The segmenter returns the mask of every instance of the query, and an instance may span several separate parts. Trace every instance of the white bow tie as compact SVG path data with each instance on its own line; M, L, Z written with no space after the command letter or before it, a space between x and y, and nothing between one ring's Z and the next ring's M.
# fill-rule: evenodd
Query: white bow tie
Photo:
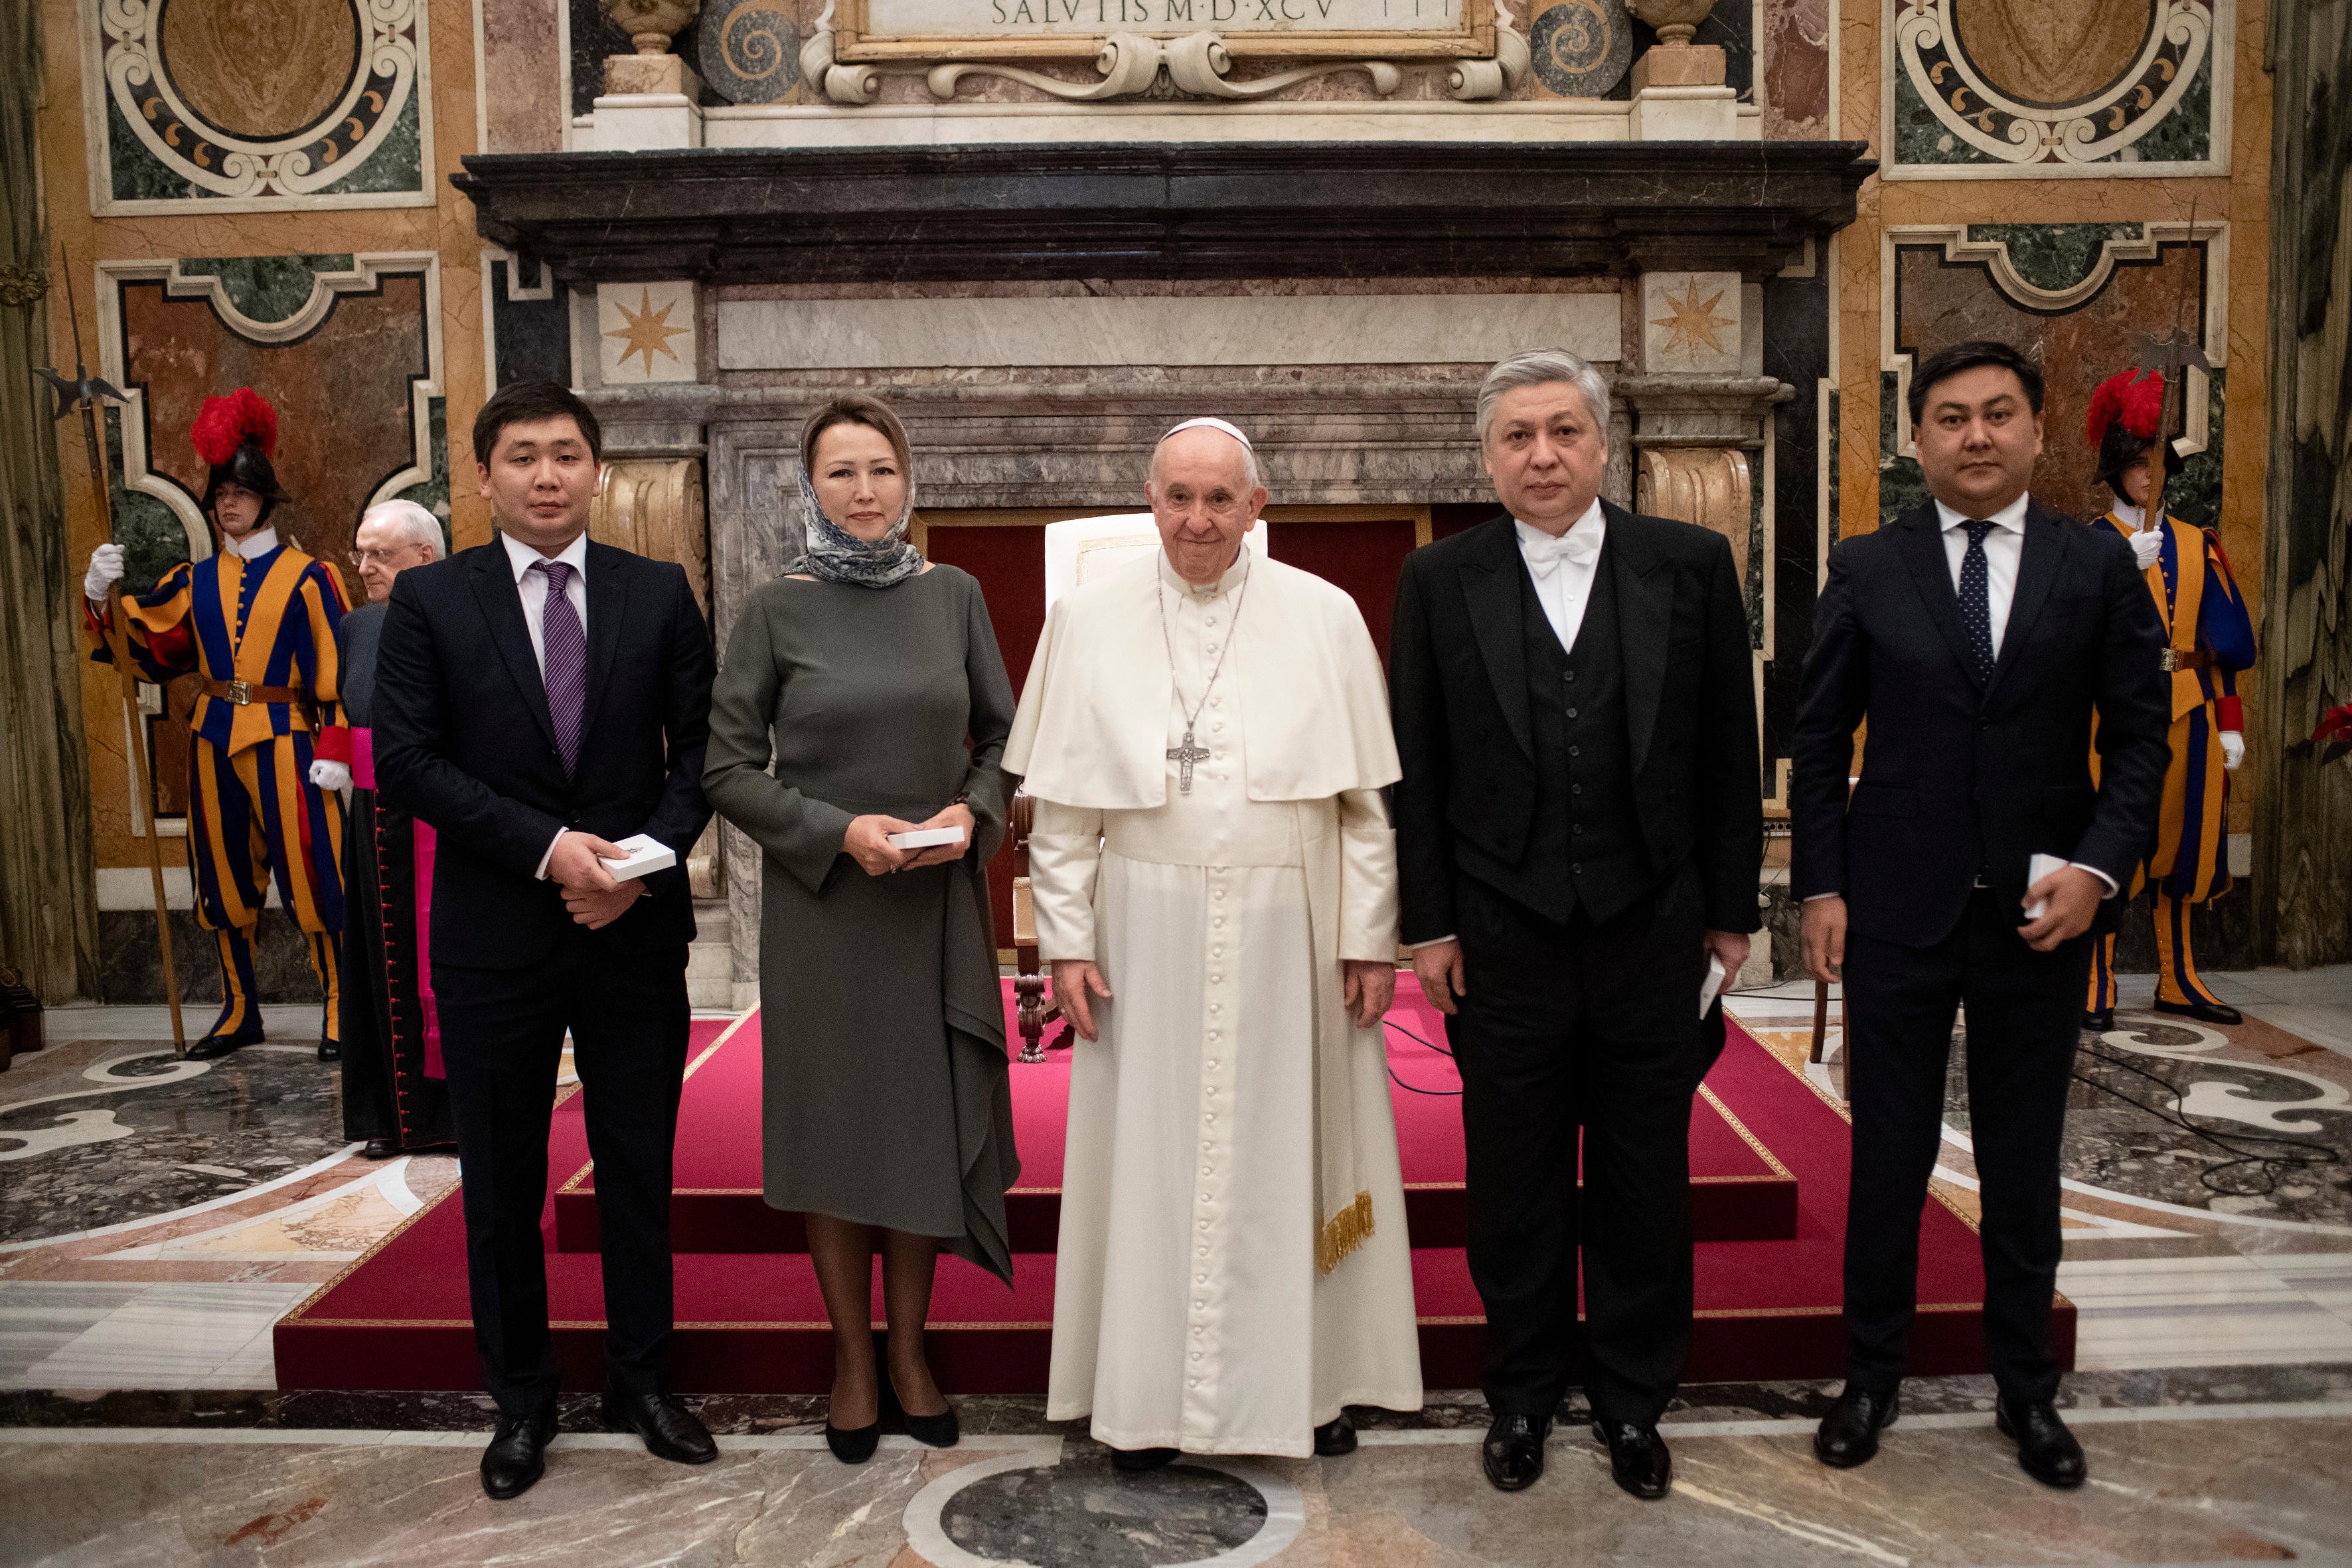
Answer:
M1599 530L1572 526L1566 534L1555 539L1522 540L1522 548L1531 572L1538 579L1549 578L1564 561L1587 567L1596 560L1601 547L1601 538Z

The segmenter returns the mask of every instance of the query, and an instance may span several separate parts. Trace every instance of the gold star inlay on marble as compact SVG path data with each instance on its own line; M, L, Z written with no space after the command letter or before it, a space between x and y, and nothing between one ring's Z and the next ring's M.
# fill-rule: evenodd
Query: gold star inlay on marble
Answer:
M1680 300L1670 294L1660 295L1672 314L1651 320L1651 324L1668 329L1670 336L1663 350L1669 353L1678 349L1696 353L1702 347L1717 355L1726 352L1719 332L1737 324L1733 319L1717 315L1715 308L1725 293L1721 289L1701 300L1697 279L1689 280Z
M674 300L656 311L651 307L649 291L641 289L641 304L634 312L624 303L615 304L627 325L621 330L609 330L603 335L623 340L625 345L619 355L622 365L633 355L644 356L646 374L650 376L656 353L676 361L679 357L668 342L669 338L688 333L688 327L667 325L668 319L677 301Z

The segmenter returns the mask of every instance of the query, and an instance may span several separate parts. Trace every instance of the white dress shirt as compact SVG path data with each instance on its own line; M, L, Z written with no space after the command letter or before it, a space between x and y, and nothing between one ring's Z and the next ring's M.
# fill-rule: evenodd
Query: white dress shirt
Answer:
M543 620L549 578L546 573L533 573L530 567L542 560L565 563L572 568L565 594L584 632L587 606L584 580L588 537L584 531L556 555L547 556L511 535L501 532L500 539L509 559L535 656L544 672Z
M544 560L568 563L572 569L565 594L584 632L587 605L583 580L589 536L583 531L554 556L545 556L534 548L502 531L499 537L510 563L535 657L544 675L543 626L549 579L547 573L530 571L532 564ZM534 876L545 880L554 847L568 828L561 828L550 842Z
M1589 603L1607 525L1598 498L1559 538L1514 518L1519 551L1534 583L1537 596L1563 649L1572 649Z
M1988 519L1996 525L1986 532L1983 542L1988 572L1987 594L1991 647L1996 659L2000 654L2018 579L2029 497L2023 495ZM1969 542L1967 531L1961 525L1971 518L1939 500L1935 502L1955 592L1958 592L1963 562Z

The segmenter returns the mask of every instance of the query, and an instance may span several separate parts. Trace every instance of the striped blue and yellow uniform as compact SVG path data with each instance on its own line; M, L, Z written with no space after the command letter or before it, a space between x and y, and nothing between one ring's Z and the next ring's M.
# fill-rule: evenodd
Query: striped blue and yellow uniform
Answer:
M2167 516L2159 561L2145 574L2179 665L2171 671L2171 752L2155 840L2130 891L2151 888L2158 956L2158 999L2171 1004L2218 1001L2197 975L2190 943L2191 908L2221 895L2232 886L2227 846L2227 775L2220 736L2224 730L2243 732L2235 678L2255 660L2255 641L2249 614L2215 534ZM2095 945L2086 1009L2111 1009L2116 1002L2115 934L2109 933ZM2112 511L2092 526L2133 531Z
M189 861L200 925L215 932L222 967L224 1007L212 1033L234 1035L257 1025L252 943L273 873L282 904L308 940L310 962L326 993L322 1039L340 1040L340 946L346 916L341 874L343 816L341 798L309 783L314 757L349 762L349 737L340 719L336 629L350 603L339 576L314 558L282 543L251 560L228 552L172 567L150 594L124 599L127 641L142 676L159 683L194 672L207 683L191 715ZM236 686L300 690L305 701L235 700ZM103 642L94 658L111 662Z

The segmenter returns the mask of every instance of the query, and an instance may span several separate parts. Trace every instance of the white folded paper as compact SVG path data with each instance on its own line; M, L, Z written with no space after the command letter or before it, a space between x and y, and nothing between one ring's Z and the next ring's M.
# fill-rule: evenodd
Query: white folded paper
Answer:
M919 849L938 846L959 844L965 840L965 831L961 826L930 829L917 829L888 835L888 840L894 847L903 850Z
M616 842L614 847L628 852L624 859L604 858L601 863L615 880L632 879L671 868L677 864L677 856L672 849L649 835L640 834Z
M1698 1016L1703 1021L1714 1005L1727 977L1727 972L1720 957L1710 951L1708 958L1708 973L1703 984L1699 1004Z
M2055 871L2064 868L2070 863L2061 857L2043 853L2035 853L2029 862L2028 884L2030 888ZM2043 917L2047 909L2046 899L2029 907L2025 912L2027 921L2037 921Z

